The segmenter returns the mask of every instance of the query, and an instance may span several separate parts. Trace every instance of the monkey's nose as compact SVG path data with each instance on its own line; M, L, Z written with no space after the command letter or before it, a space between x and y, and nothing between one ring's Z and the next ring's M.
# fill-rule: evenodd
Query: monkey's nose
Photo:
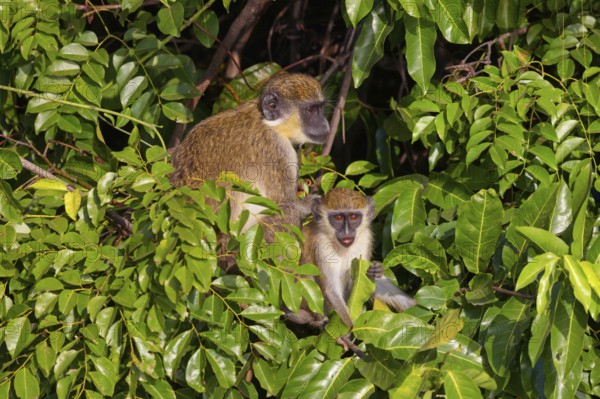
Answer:
M346 238L342 238L340 241L343 246L347 248L348 247L354 242L354 238L352 237L344 237Z

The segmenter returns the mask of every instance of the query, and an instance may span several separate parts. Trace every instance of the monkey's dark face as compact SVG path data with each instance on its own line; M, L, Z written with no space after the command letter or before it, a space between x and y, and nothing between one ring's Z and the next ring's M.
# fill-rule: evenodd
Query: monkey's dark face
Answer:
M357 230L361 224L363 219L363 216L361 212L346 212L342 211L340 212L330 212L328 216L328 220L330 224L335 230L337 239L341 245L347 248L353 244L355 239Z
M329 134L329 124L323 113L323 102L313 102L300 105L300 118L302 126L302 130L309 140L309 141L317 144L321 144L325 143Z

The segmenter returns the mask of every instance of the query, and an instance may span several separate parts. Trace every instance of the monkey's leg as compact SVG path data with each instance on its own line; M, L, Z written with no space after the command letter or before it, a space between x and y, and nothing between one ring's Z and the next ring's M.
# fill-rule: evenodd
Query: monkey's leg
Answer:
M323 290L324 295L326 304L327 305L325 309L327 314L329 308L333 309L340 317L344 323L351 329L353 328L353 322L349 314L349 310L343 297L331 291Z
M322 330L328 321L328 318L313 312L303 309L299 309L298 313L294 313L288 309L284 307L285 317L289 320L296 324L305 325L305 324L317 329Z

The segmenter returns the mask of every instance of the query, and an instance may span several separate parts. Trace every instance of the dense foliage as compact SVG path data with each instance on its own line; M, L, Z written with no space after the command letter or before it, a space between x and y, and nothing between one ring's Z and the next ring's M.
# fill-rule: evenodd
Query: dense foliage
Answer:
M0 359L0 398L85 398L280 397L493 397L569 398L600 396L600 350L597 334L600 309L600 240L597 232L599 179L596 152L600 152L600 6L597 1L477 0L349 0L339 3L247 1L238 3L190 0L115 0L107 1L18 0L0 3ZM377 207L376 254L402 288L414 294L420 305L400 314L390 312L377 303L362 308L373 289L362 262L355 265L356 285L349 304L356 318L353 334L366 357L345 353L335 339L347 331L335 315L321 335L283 322L281 306L297 310L303 297L314 310L324 301L314 281L296 276L319 273L313 265L298 265L299 245L293 235L279 233L273 245L263 243L263 225L241 234L244 220L230 222L227 190L212 182L196 190L171 188L166 176L172 171L166 147L176 123L193 121L254 96L264 80L287 64L329 78L327 88L336 107L334 117L344 108L341 129L368 149L336 170L328 150L303 148L302 188L352 187L373 195ZM230 82L216 76L233 75L208 63L219 57L220 40L235 31L252 49L242 62L243 72ZM227 232L242 275L226 275L217 265L217 233ZM268 7L275 22L263 17L255 27L238 27L249 6ZM305 28L292 31L280 21L285 14L306 16ZM194 116L187 104L204 93ZM207 198L224 204L217 213L206 204ZM252 201L278 211L271 202L257 196ZM244 51L242 44L229 52L231 60ZM210 87L198 85L202 77L213 83ZM285 39L304 36L287 47ZM241 182L238 189L254 192Z

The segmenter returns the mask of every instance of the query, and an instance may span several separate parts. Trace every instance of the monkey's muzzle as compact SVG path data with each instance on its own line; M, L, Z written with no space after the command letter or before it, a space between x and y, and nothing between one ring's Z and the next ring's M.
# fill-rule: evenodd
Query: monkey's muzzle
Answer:
M346 237L339 239L340 243L345 247L347 248L351 246L355 240L354 237Z

